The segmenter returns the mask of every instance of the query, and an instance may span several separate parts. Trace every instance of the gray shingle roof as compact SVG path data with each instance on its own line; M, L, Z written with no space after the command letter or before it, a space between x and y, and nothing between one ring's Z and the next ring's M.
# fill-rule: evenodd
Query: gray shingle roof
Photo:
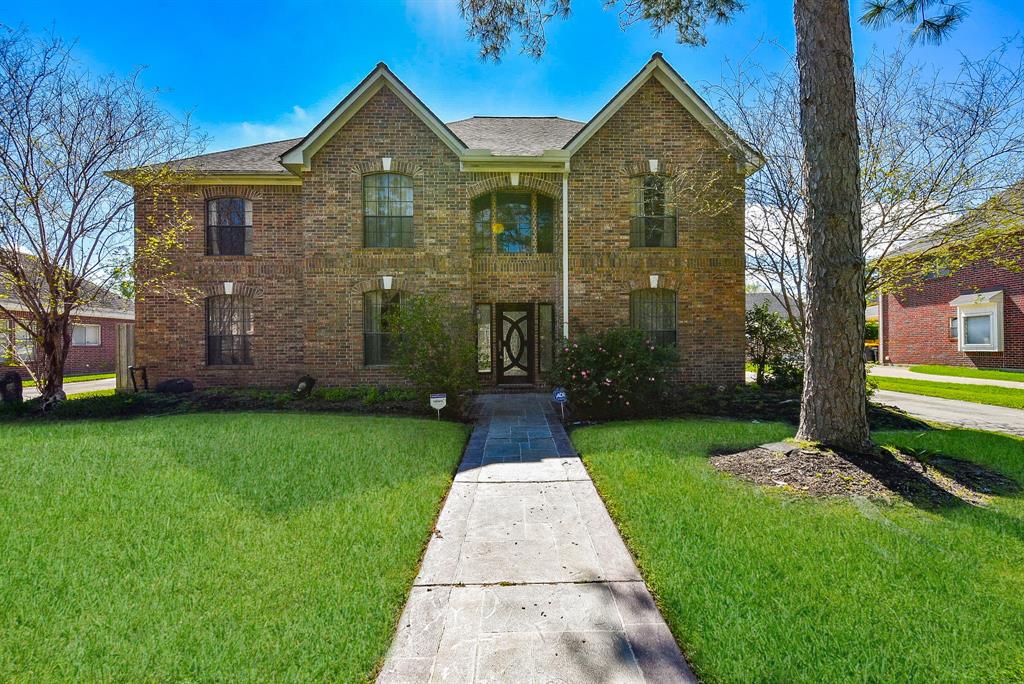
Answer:
M301 138L287 140L271 142L201 155L173 161L171 165L179 168L211 173L278 173L282 175L291 175L277 160L280 155L298 143Z
M446 124L470 149L486 149L497 155L535 156L540 155L546 150L560 149L586 124L582 122L556 117L501 117L476 116L469 118Z

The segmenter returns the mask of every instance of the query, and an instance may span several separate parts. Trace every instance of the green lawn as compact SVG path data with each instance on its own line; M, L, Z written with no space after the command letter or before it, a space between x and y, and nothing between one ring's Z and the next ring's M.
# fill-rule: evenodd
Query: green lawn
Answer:
M64 384L109 379L115 378L115 373L104 373L102 374L98 374L71 376L66 377L62 380ZM35 387L35 382L30 379L25 379L23 382L23 387Z
M816 499L766 491L715 471L705 459L709 449L738 449L793 435L786 425L705 420L616 423L576 430L573 439L649 581L678 640L704 682L1005 682L1024 679L1024 494L996 498L990 508L957 507L928 512L908 505ZM951 431L876 433L881 443L923 447L982 463L1024 482L1024 440L988 433Z
M879 389L923 395L1014 408L1024 408L1024 389L1007 388L999 386L936 382L924 380L872 376Z
M0 458L0 681L48 682L85 681L349 682L367 679L385 653L434 520L466 439L462 425L429 420L298 414L210 413L125 420L3 424L4 446Z
M909 367L910 371L917 373L948 376L1012 381L1024 383L1024 372L1005 371L958 367L941 365L918 365Z

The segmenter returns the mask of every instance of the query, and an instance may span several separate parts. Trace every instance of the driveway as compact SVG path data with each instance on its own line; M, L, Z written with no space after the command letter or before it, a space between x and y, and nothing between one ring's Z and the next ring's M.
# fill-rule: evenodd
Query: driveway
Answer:
M1006 433L1024 437L1024 410L1015 409L934 397L881 390L877 390L873 397L873 402L895 406L914 416L927 420L968 428Z
M77 394L102 390L106 390L115 389L115 378L69 383L64 384L64 390L67 395ZM31 399L39 396L38 390L34 387L26 387L23 391L23 395L24 399Z

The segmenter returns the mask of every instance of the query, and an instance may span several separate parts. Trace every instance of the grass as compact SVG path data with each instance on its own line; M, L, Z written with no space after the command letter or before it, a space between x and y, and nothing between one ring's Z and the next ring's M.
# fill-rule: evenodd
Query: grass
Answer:
M1024 383L1024 372L1005 371L938 365L918 365L908 367L911 372L934 375L951 376L983 379L1004 380Z
M576 430L572 437L655 593L671 627L703 682L747 682L1001 682L1024 681L1024 500L1021 495L997 497L989 508L959 507L929 512L902 504L815 499L765 491L715 471L705 459L709 449L739 449L791 436L792 428L780 424L701 420L617 423ZM947 431L877 433L880 443L926 448L982 463L1024 483L1024 441L991 433Z
M323 415L243 413L182 415L128 420L4 424L4 448L0 453L0 667L0 681L51 682L76 681L360 681L369 678L385 652L465 439L465 426L427 420Z
M879 389L992 405L1019 409L1024 408L1024 389L1007 388L999 386L936 382L932 381L876 376L871 376L871 380L876 383Z
M65 377L62 382L65 384L80 382L102 380L115 378L115 373L103 373L101 374L95 374L72 376ZM36 383L30 379L23 379L23 387L35 387Z

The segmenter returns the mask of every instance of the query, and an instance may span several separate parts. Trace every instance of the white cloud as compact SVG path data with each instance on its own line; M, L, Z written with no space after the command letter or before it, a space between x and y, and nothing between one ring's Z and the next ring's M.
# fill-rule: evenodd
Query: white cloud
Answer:
M270 121L245 121L211 125L209 129L212 139L209 151L228 149L304 136L312 126L313 119L306 108L294 104L290 111ZM328 104L326 100L314 109L327 111L335 102Z

